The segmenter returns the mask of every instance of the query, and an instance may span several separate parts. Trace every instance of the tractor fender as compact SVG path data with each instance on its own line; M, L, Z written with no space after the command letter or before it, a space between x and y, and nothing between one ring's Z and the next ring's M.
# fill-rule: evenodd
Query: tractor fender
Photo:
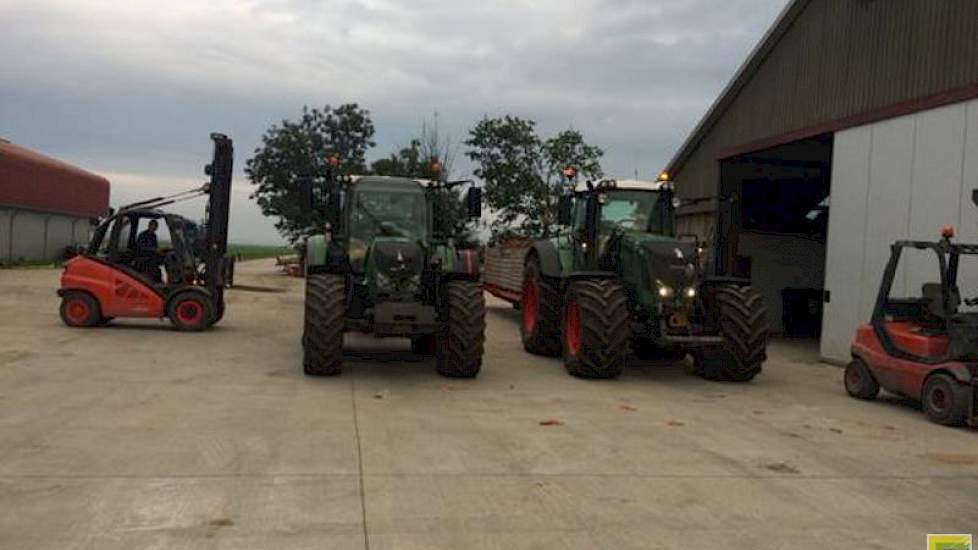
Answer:
M550 241L538 241L533 244L527 252L524 261L524 265L529 261L531 257L536 257L539 262L541 274L547 277L558 279L562 277L562 273L558 251L554 243Z
M344 274L350 271L350 263L342 246L324 235L315 235L307 238L306 242L305 263L306 274L325 273L333 273Z

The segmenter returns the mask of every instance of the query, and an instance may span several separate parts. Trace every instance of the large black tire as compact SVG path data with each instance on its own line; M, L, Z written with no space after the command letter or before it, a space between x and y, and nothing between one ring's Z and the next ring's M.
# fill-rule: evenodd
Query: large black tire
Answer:
M60 307L60 315L64 323L70 327L92 327L98 325L102 317L99 303L94 297L86 292L78 291L69 291L64 294Z
M968 414L970 393L970 389L949 375L938 373L930 376L925 382L921 397L921 402L923 410L930 420L936 423L948 426L959 426L964 424Z
M550 357L560 356L561 350L561 300L558 285L540 273L539 259L531 257L524 268L522 294L520 306L521 314L520 331L524 349L530 353Z
M861 359L855 358L845 367L844 378L844 385L846 390L849 395L855 398L865 400L872 400L876 398L880 391L880 386L866 364Z
M205 330L212 325L215 313L211 297L203 292L195 290L185 290L177 293L169 299L167 306L167 316L174 328L180 331L191 332L197 332Z
M436 368L439 375L455 378L472 378L478 375L481 367L484 350L485 332L485 300L481 289L475 281L454 281L447 284L445 294L446 318L442 328L436 339Z
M345 305L345 281L343 276L332 274L311 274L306 277L306 288L303 338L302 336L304 374L312 376L331 376L340 374L342 370L342 359Z
M629 350L630 326L630 316L626 291L618 282L611 280L580 280L569 284L564 301L562 331L562 345L565 367L571 375L583 378L614 378L620 375L627 360Z
M762 370L762 364L766 358L766 349L769 327L767 319L767 311L761 295L749 286L723 286L716 289L712 301L717 310L717 318L720 334L726 338L726 344L722 349L702 351L696 354L697 372L704 378L712 380L743 382L752 380Z

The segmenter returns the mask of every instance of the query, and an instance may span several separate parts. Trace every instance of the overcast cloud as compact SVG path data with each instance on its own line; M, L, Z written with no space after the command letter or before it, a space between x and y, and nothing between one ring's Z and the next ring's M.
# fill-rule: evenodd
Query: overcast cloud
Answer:
M661 169L780 11L787 0L481 0L220 0L196 1L0 0L0 136L103 174L112 181L112 204L184 189L204 179L201 170L210 155L209 132L219 130L234 138L237 153L231 239L238 242L278 243L277 233L248 198L250 186L240 170L270 124L296 116L302 106L357 102L371 110L377 131L374 159L407 141L435 111L442 129L460 141L477 118L511 113L537 120L543 134L574 126L607 151L604 168L609 175L650 177ZM200 203L179 210L198 217ZM466 176L471 167L459 161L457 176Z

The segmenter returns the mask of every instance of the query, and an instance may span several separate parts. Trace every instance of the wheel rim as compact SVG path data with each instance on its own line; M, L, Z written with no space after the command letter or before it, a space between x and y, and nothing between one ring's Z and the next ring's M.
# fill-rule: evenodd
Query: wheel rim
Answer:
M855 390L859 389L861 387L862 379L861 373L855 368L851 368L847 374L847 383L850 389Z
M943 411L947 406L948 397L943 388L937 387L932 390L929 400L930 404L932 410L939 412Z
M66 310L66 315L71 322L76 323L82 323L86 321L89 315L89 308L87 303L80 299L72 299L67 302L65 310Z
M184 324L191 325L199 323L203 316L203 307L197 301L188 300L178 304L176 308L176 315L179 321Z
M580 318L580 309L577 303L572 301L568 305L565 312L565 335L567 351L572 356L577 356L581 350L582 342L582 330Z
M537 315L538 299L538 289L534 279L528 279L524 285L521 304L523 328L527 335L532 335L535 328Z

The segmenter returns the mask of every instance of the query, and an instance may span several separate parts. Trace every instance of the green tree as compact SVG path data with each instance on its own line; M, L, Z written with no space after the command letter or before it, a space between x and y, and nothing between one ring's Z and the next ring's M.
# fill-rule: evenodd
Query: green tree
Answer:
M452 181L455 154L457 147L450 138L441 136L436 122L430 126L426 124L422 125L419 137L414 138L405 146L386 157L374 161L371 165L371 173L378 175L396 176L443 181ZM461 195L453 189L436 194L434 206L435 234L439 236L450 237L463 246L474 246L476 238L473 226L475 222L468 219L464 201Z
M600 148L586 143L582 134L572 128L544 141L538 135L533 121L507 115L500 118L484 118L470 130L469 138L465 143L469 148L465 154L476 164L475 175L485 181L485 201L496 217L492 225L494 234L515 228L527 237L545 237L550 235L556 223L556 208L563 182L563 169L570 166L576 168L580 177L592 180L603 176L600 161L604 153Z
M323 176L329 157L336 156L340 159L339 173L363 173L366 169L366 151L374 146L374 128L369 111L353 103L333 108L327 105L321 109L303 107L301 118L297 121L284 120L268 129L263 136L262 145L246 163L245 174L256 188L251 196L256 200L264 215L278 218L275 227L293 243L317 226L318 220L301 212L297 184L299 178Z

